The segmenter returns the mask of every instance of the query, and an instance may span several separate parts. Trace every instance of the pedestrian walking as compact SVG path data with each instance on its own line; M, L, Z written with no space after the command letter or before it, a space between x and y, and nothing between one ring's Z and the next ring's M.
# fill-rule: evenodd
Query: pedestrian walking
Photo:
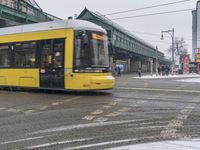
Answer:
M170 69L169 66L166 66L165 68L166 72L166 76L170 75L169 74Z
M141 68L142 67L138 67L138 75L141 79L141 72L142 74Z
M122 68L118 67L118 75L121 76L121 69Z
M162 65L161 70L162 76L166 75L165 74L165 67L163 66Z
M159 65L158 70L158 74L161 75L161 67Z

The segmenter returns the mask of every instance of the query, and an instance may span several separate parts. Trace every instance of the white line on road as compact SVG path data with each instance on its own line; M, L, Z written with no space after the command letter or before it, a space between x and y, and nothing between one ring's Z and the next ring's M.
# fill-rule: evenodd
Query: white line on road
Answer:
M57 106L61 104L61 102L53 102L52 104L53 106Z
M90 144L80 146L74 147L63 149L64 150L71 150L82 149L94 147L101 146L109 145L121 143L124 143L138 141L144 139L148 139L157 138L155 137L144 137L142 138L133 138L121 140L119 140L104 142L100 143Z
M177 92L192 93L200 93L200 91L198 90L185 90L171 89L164 89L150 88L138 88L124 87L118 87L114 89L125 90L133 90L148 91L157 91L172 92Z
M114 113L110 113L104 116L108 117L114 117L118 116L122 114L122 112L112 112Z
M101 114L105 111L103 110L101 110L99 109L95 111L90 114L97 115Z
M92 140L92 138L85 138L87 139L82 139L70 140L55 142L42 144L40 145L31 146L26 148L27 149L37 149L53 146L63 144L67 144L75 142L81 142L85 141Z
M94 120L96 122L104 122L108 120L109 119L104 117L100 117Z
M76 100L82 98L82 96L77 96L67 99L61 100L58 102L54 102L50 105L55 106L62 105L63 103L70 102L73 100Z
M73 150L87 148L98 146L110 145L113 144L124 143L129 142L136 141L139 139L134 138L130 139L121 140L111 141L105 142L93 144L84 145L70 148L63 149L66 150Z
M44 106L42 106L38 109L41 110L45 110L50 106L46 105Z
M96 117L92 115L88 115L84 117L81 119L91 121L92 120Z
M10 109L5 110L8 112L17 113L23 111L19 109L10 108Z
M92 114L88 115L87 115L84 117L82 119L90 121L94 119L96 120L93 121L98 122L104 122L108 120L109 119L105 117L105 114L104 117L101 117L95 119L95 117L97 117L97 115L103 114L106 109L109 109L115 106L121 101L123 100L121 99L117 98L112 101L107 104L109 105L103 105L103 109L98 109L90 113Z
M69 102L73 100L81 99L83 96L77 96L64 100L64 102Z
M128 120L118 121L102 122L95 123L83 124L73 125L67 126L63 126L50 129L41 130L34 132L30 133L31 135L45 133L58 132L71 130L76 129L76 130L79 129L93 127L98 127L112 125L124 124L129 123L134 123L144 121L148 121L148 119L138 119L136 120Z
M23 113L27 115L34 113L36 111L34 110L27 110Z
M171 120L171 122L162 130L160 134L162 136L160 137L167 138L186 138L190 137L188 135L184 135L179 133L177 133L177 128L178 128L182 127L184 122L188 117L196 106L198 104L190 104L186 106L185 106L175 118L176 119ZM199 97L197 97L192 99L192 102L198 102L200 101Z
M34 137L21 139L10 141L8 141L0 143L0 145L4 145L7 144L20 142L33 140L38 139L40 139L48 136L37 136L39 137Z

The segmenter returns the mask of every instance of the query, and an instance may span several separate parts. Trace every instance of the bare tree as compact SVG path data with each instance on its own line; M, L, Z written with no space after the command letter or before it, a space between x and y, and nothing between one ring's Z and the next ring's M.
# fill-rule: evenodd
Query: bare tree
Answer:
M187 44L186 43L184 38L182 36L181 38L177 37L175 39L174 46L174 50L175 58L176 62L179 61L180 57L181 57L186 54L188 54ZM170 45L170 46L166 51L171 57L172 51L172 45Z

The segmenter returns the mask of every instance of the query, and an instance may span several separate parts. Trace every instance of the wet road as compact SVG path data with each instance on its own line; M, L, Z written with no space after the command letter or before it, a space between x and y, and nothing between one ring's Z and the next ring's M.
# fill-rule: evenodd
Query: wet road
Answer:
M151 80L133 79L131 75L123 75L122 77L118 77L115 90L92 93L56 93L50 92L10 91L0 90L0 150L13 149L50 149L54 150L63 149L69 150L82 149L86 150L108 149L125 145L170 140L200 138L200 83L187 83L175 81L178 79L157 79Z

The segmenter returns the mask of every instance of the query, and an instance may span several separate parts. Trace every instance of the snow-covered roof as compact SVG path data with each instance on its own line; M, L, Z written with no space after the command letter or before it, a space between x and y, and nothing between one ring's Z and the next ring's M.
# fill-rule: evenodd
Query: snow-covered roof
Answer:
M60 29L72 28L76 30L90 30L97 31L101 32L106 33L106 32L102 27L98 26L95 24L87 21L81 20L74 20L70 19L68 20L64 20L54 21L38 23L25 25L16 26L12 27L0 28L0 36L5 35L17 34L31 32L44 31Z

